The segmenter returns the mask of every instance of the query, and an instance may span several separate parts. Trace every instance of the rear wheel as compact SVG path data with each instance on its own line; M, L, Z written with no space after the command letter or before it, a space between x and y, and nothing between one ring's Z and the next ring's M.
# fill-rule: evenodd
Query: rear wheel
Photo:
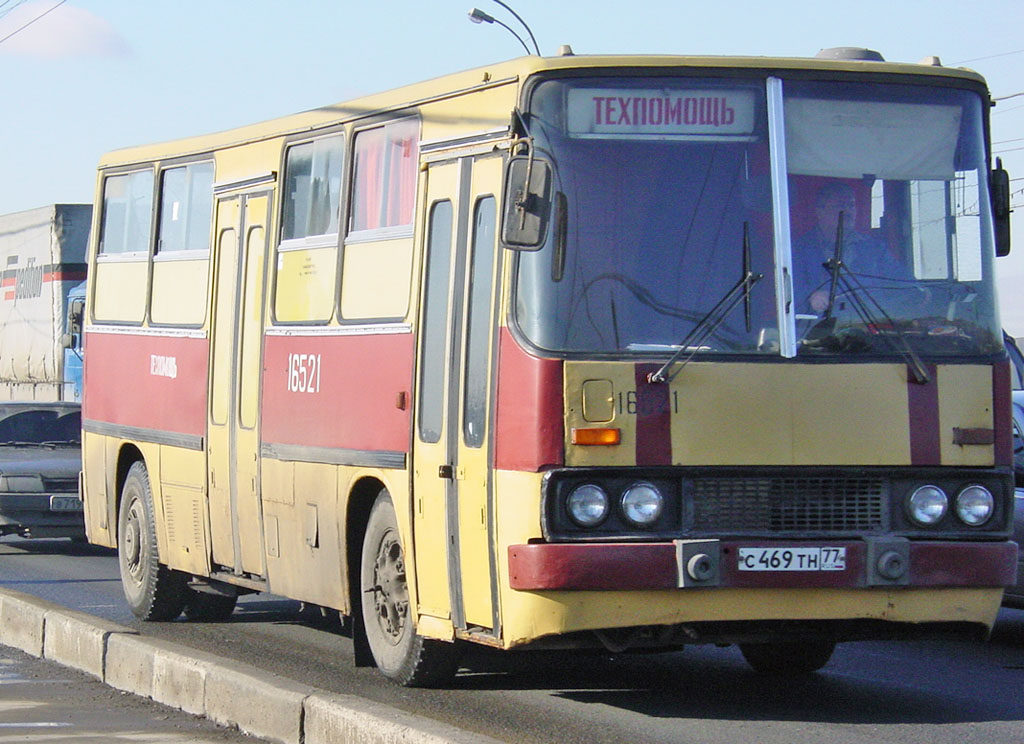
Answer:
M404 551L399 534L393 506L387 491L382 490L371 509L362 548L360 575L361 612L365 634L376 665L385 676L402 685L416 687L438 686L446 682L457 672L459 657L457 646L453 643L423 638L417 634L412 617L405 565Z
M144 620L159 621L173 620L182 612L185 598L187 575L170 569L159 563L151 487L144 463L140 461L134 463L129 470L122 491L118 525L118 546L119 566L124 594L133 614Z
M818 671L828 663L835 648L835 641L810 641L808 642L782 642L758 644L740 644L740 650L746 661L758 672L774 674L805 674Z

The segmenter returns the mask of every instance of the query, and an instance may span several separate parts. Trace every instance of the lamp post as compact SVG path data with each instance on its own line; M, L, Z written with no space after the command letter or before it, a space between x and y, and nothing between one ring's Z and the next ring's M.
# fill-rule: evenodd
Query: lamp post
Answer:
M477 8L472 8L469 12L468 17L474 23L494 23L504 28L516 38L524 48L528 55L536 53L537 56L541 56L540 51L535 38L529 27L517 13L509 6L501 0L493 0L498 4L504 8L514 16L524 28L529 35L535 49L532 52L521 36L509 26L496 18Z

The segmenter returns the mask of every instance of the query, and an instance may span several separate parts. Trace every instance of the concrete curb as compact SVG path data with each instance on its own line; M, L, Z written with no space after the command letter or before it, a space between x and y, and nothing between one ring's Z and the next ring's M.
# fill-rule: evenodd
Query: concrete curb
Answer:
M354 696L333 694L233 661L224 659L160 639L144 637L134 630L21 593L0 588L0 643L90 674L112 687L237 728L250 735L285 744L416 744L500 744L496 740Z
M358 742L362 744L404 744L408 742L423 744L477 744L496 741L487 737L458 730L448 726L354 696L324 693L308 696L304 702L305 716L305 744L333 744L337 742Z

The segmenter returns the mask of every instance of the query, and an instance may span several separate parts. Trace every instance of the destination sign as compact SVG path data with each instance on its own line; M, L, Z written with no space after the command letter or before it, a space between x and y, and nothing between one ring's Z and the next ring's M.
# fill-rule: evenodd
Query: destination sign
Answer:
M654 90L589 88L575 88L568 91L568 133L574 136L611 137L749 135L754 130L755 94L753 90Z

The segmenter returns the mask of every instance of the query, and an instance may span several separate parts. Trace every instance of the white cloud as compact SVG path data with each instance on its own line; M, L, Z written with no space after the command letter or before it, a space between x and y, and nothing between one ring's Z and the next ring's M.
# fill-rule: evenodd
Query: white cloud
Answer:
M66 3L54 9L58 0L36 0L18 6L0 20L0 40L17 31L0 44L0 54L46 58L54 59L87 56L119 56L131 54L129 45L106 20L85 10Z

